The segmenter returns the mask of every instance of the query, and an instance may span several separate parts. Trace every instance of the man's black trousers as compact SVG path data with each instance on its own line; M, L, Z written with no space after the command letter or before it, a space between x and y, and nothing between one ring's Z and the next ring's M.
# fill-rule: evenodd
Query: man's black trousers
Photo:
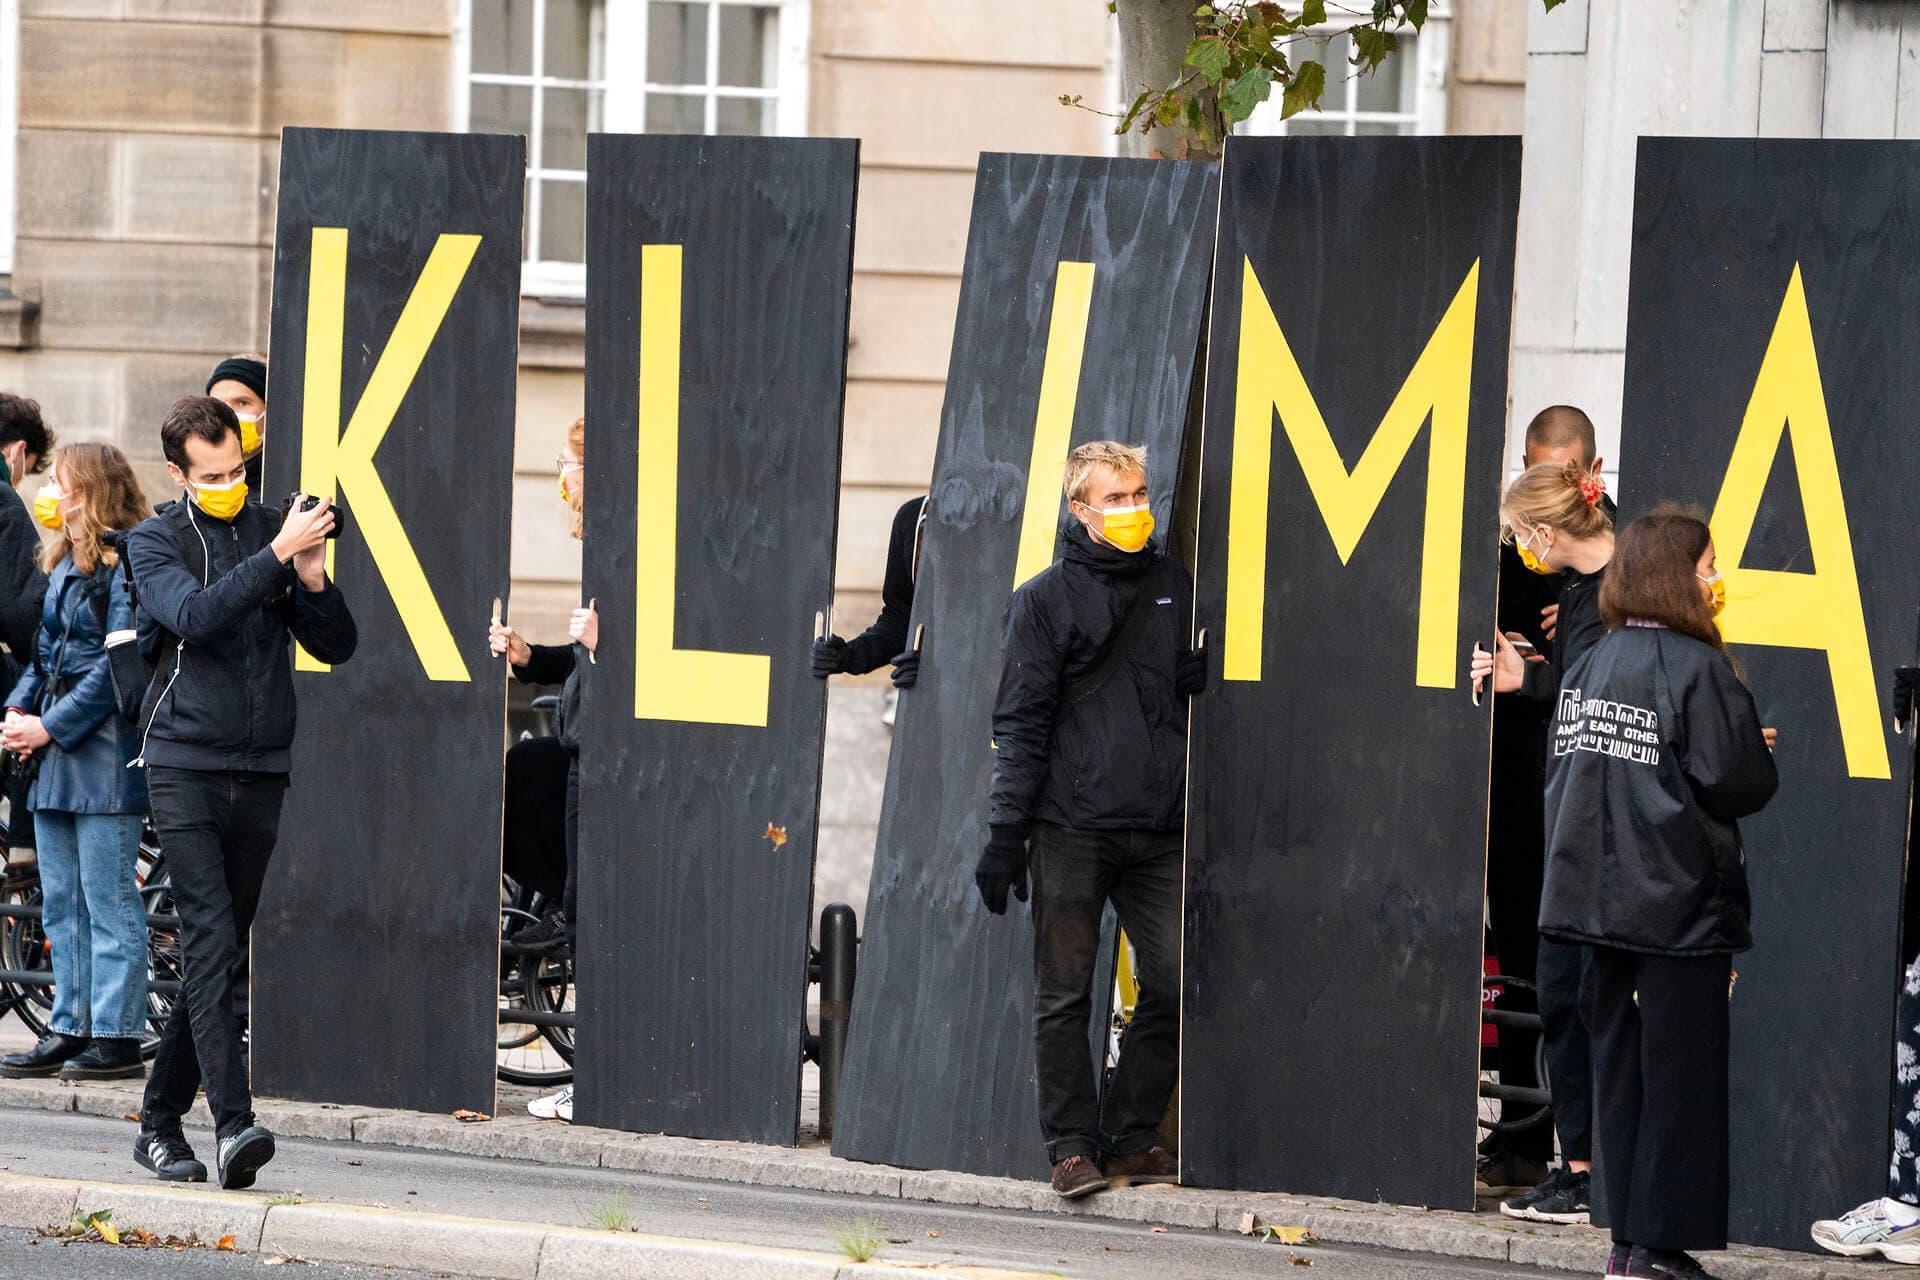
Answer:
M1036 822L1031 837L1032 910L1035 933L1036 1051L1040 1116L1050 1161L1107 1153L1126 1154L1150 1149L1174 1089L1178 1065L1180 945L1183 837L1181 831L1085 831ZM1097 1065L1090 1060L1091 991L1104 907L1111 900L1135 954L1139 996L1104 1103L1096 1093Z
M1500 973L1536 986L1536 959L1541 943L1538 926L1544 869L1544 837L1543 796L1536 769L1524 758L1517 767L1495 755L1496 774L1493 781L1488 846L1487 892L1490 923ZM1498 1039L1498 1063L1502 1084L1540 1088L1535 1062L1540 1034L1502 1025ZM1502 1134L1499 1145L1514 1154L1545 1163L1552 1159L1554 1127L1545 1116L1529 1126ZM1500 1010L1531 1014L1539 1010L1532 990L1522 990L1509 984L1497 1003ZM1523 1104L1502 1102L1502 1118L1531 1114L1537 1109ZM1559 1079L1554 1080L1554 1102L1560 1102Z
M1718 1250L1726 1247L1728 1207L1728 1052L1730 957L1726 955L1676 957L1648 955L1607 947L1592 947L1587 992L1596 1082L1596 1117L1602 1161L1601 1188L1614 1240L1662 1250Z
M220 1137L230 1136L254 1122L233 994L269 862L275 846L288 775L148 768L149 803L181 925L184 987L162 1032L146 1089L142 1115L143 1127L158 1131L176 1129L202 1085Z

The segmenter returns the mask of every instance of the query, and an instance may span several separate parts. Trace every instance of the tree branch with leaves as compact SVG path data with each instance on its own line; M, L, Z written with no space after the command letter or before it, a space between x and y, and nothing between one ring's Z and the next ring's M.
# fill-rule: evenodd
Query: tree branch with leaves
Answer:
M1193 0L1110 0L1109 9L1119 18L1123 82L1131 89L1144 85L1124 112L1101 112L1119 120L1115 132L1127 138L1129 153L1174 158L1212 158L1220 155L1226 135L1280 88L1282 119L1319 107L1328 83L1327 51L1335 46L1352 50L1339 64L1346 75L1369 75L1398 50L1403 32L1419 32L1428 20L1429 0L1373 0L1371 5L1309 0L1291 6L1266 0L1231 0L1194 6ZM1079 95L1062 95L1062 104L1089 109ZM1541 0L1548 12L1564 0Z

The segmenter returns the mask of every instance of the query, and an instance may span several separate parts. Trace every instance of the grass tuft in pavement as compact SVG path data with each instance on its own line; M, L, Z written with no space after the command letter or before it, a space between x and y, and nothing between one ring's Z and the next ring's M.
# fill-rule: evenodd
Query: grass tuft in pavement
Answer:
M583 1210L584 1216L592 1223L602 1229L613 1232L630 1232L635 1230L630 1200L626 1191L621 1189L611 1200L594 1204Z
M835 1231L834 1238L838 1246L849 1259L857 1263L867 1262L879 1254L886 1241L877 1228L871 1223L863 1219Z

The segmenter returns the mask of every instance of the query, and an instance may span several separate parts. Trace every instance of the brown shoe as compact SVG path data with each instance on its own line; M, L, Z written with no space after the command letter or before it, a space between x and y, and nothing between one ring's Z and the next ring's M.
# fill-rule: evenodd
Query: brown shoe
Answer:
M1147 1150L1133 1153L1107 1155L1103 1163L1104 1171L1112 1184L1118 1186L1156 1184L1175 1184L1178 1180L1178 1164L1174 1156L1163 1147L1156 1145Z
M1092 1158L1081 1156L1072 1156L1053 1163L1051 1183L1054 1190L1064 1199L1078 1199L1109 1188L1109 1181Z

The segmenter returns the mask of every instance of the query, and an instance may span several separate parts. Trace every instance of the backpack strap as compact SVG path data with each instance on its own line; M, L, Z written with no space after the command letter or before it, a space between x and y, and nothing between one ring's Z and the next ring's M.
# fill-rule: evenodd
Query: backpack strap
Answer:
M1153 585L1143 576L1138 586L1128 613L1103 648L1094 667L1068 687L1063 698L1063 708L1070 708L1099 690L1123 665L1144 629L1151 612L1155 595Z

